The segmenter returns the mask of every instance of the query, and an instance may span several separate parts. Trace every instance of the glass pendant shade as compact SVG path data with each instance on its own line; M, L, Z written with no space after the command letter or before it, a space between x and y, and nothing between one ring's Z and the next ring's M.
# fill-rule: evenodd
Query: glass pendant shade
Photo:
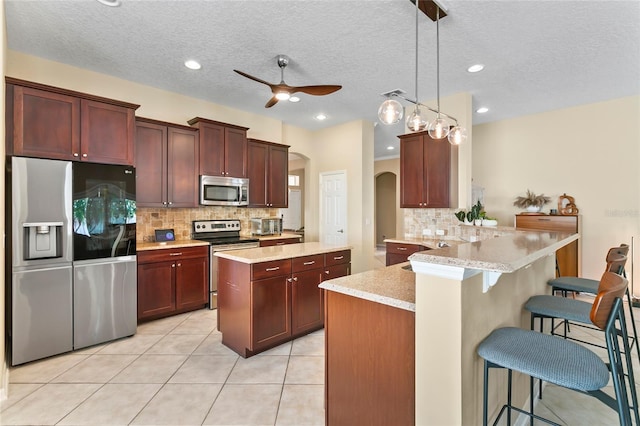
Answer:
M407 117L406 124L408 129L414 132L422 131L427 128L427 123L420 113L420 109L416 106L413 112Z
M383 124L390 125L398 123L402 119L404 114L404 110L401 103L393 99L386 99L380 106L378 110L378 117Z
M445 119L438 115L429 125L428 132L429 136L433 139L442 139L448 136L449 132L449 125Z
M467 140L467 132L465 128L458 126L454 126L449 133L448 138L450 144L455 145L459 145Z

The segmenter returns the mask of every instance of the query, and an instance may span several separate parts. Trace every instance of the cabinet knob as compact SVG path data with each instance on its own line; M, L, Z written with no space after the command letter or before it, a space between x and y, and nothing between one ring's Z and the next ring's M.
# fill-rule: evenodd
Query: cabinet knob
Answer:
M162 202L163 205L167 205L167 202L165 201Z
M79 157L79 154L77 153L73 153L74 158L75 157Z
M168 202L168 205L172 205L173 203L172 202Z
M181 263L178 263L177 266L180 267L181 265Z
M85 153L86 154L82 154L82 156L83 158L87 158L87 154Z
M329 275L330 273L331 272L327 270L326 269L325 274Z
M174 264L176 263L172 264L172 268L175 268L176 265Z
M297 277L293 277L293 281L296 281L297 283L298 279Z
M287 282L292 282L292 278L287 278Z

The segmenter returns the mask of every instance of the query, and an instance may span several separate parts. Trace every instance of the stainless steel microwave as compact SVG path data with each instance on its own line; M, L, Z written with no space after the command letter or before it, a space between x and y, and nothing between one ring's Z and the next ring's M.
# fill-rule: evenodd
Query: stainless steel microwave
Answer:
M200 175L200 205L207 205L230 206L244 206L248 205L249 187L249 178L240 178L209 176Z

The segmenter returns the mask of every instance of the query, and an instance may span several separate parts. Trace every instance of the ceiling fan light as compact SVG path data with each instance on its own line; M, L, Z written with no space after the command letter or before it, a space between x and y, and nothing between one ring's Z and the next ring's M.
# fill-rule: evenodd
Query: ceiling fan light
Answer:
M288 100L290 97L290 93L285 91L280 91L282 92L277 92L275 95L276 99L281 100Z
M427 121L421 116L420 109L416 106L413 112L407 117L406 124L408 129L414 132L422 131L427 128Z
M402 119L404 114L404 110L401 104L397 101L393 99L386 99L380 106L378 110L378 118L383 124L390 125L398 123Z
M443 139L449 135L449 125L445 119L438 115L429 125L428 132L429 136L433 139Z
M457 125L451 129L449 133L448 138L449 142L453 145L459 145L467 140L467 132L465 128Z

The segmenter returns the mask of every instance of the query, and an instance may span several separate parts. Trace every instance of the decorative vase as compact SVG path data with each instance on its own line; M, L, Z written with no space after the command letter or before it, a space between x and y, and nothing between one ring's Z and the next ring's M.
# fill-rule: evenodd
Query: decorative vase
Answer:
M482 219L475 219L474 221L474 225L477 226L481 226L482 224Z
M498 223L497 220L487 219L483 219L482 222L482 226L497 226Z
M532 213L539 212L541 211L542 207L543 206L535 206L531 205L533 206L528 206L526 209L527 211Z

